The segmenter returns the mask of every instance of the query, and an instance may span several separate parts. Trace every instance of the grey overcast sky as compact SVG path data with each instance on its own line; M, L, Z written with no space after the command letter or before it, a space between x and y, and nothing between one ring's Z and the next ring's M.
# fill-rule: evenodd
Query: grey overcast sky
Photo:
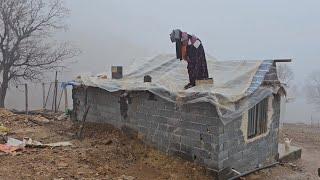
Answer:
M161 53L174 53L174 46L170 43L168 35L173 28L180 28L196 35L201 38L205 46L206 52L220 60L243 59L294 58L292 66L296 73L296 80L302 82L307 73L318 68L320 53L320 10L320 1L314 0L307 1L291 0L283 0L255 1L251 0L217 1L210 0L206 1L189 2L185 0L163 0L159 1L139 0L67 0L66 5L70 8L71 12L68 22L70 31L60 33L63 38L71 41L83 51L82 55L77 58L79 66L93 72L103 71L105 66L112 64L127 64L135 58L155 55ZM89 67L87 62L92 62Z
M94 73L109 71L111 65L127 65L134 59L147 56L153 56L163 53L174 53L174 46L169 39L169 34L173 28L178 28L198 36L203 42L207 53L219 60L292 58L294 62L289 65L293 68L295 75L295 83L302 87L307 74L314 70L319 69L320 45L320 0L270 0L266 1L246 0L219 0L201 0L197 1L177 0L66 0L66 5L71 11L68 20L69 30L58 34L59 38L70 41L82 50L82 54L76 58L77 63L73 64L66 78L72 78L80 72L90 72ZM287 118L293 121L298 121L310 119L310 115L314 113L305 102L301 93L295 103L289 104L287 108L288 114Z

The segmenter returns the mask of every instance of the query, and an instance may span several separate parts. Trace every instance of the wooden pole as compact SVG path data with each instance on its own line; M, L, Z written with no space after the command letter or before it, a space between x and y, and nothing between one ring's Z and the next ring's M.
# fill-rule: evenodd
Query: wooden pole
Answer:
M42 83L43 97L43 110L45 110L46 106L45 108L46 104L45 106L46 102L45 104L46 99L45 90L45 83Z
M25 112L27 116L28 114L28 87L26 83L25 85Z
M82 120L79 131L78 136L79 139L82 139L82 135L85 124L85 123L87 116L88 113L90 108L90 104L89 106L86 106L85 109L84 116L83 114Z
M52 111L54 111L54 107L55 93L55 85L54 87L55 83L53 82L52 81L53 86L53 90L52 103Z
M47 96L45 102L45 107L46 107L50 93L52 87L52 83L50 83L49 88L47 94Z
M68 109L68 98L67 91L67 87L64 88L65 102L65 111L69 110Z
M59 98L57 109L59 110L60 109L60 105L64 91L65 90L62 90L60 95Z
M54 101L54 112L57 112L57 93L58 83L57 76L57 72L56 70L55 79L55 86Z

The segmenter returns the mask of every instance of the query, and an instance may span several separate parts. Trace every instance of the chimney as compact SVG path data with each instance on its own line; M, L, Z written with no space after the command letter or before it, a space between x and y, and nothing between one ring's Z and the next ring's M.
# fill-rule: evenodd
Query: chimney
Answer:
M112 79L121 79L123 76L123 67L121 66L112 66L111 71L112 69Z

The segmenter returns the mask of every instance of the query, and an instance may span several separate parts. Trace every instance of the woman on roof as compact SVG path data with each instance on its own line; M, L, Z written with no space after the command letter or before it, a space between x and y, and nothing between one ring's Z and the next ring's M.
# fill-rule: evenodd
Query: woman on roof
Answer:
M189 83L183 88L187 89L192 87L196 85L194 81L199 80L208 79L208 72L206 59L204 49L200 39L198 38L194 35L189 35L189 34L178 29L176 29L170 34L170 38L173 43L175 42L176 44L176 51L177 59L184 60L188 61L188 66L187 66L189 78Z

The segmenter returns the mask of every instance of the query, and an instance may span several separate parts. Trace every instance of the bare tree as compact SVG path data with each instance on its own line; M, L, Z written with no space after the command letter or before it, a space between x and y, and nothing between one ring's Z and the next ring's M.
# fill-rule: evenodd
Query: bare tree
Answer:
M291 83L294 78L294 74L291 68L286 64L279 64L277 67L277 69L278 77L281 82L282 83L289 87L290 87Z
M306 96L308 103L313 104L319 108L320 108L320 71L315 71L311 73L310 74L306 80L305 93L306 91Z
M0 79L0 107L4 107L5 98L9 85L24 81L31 81L40 80L46 71L63 67L62 62L67 59L71 58L77 54L76 50L69 47L68 43L55 43L51 37L57 30L65 28L67 26L62 22L68 14L68 9L65 8L61 0L5 0L0 0L0 72L2 79Z
M287 93L286 102L290 102L295 101L295 98L298 92L298 88L294 83L293 85L294 74L292 69L286 64L277 64L277 69L278 77L280 81L286 88Z

